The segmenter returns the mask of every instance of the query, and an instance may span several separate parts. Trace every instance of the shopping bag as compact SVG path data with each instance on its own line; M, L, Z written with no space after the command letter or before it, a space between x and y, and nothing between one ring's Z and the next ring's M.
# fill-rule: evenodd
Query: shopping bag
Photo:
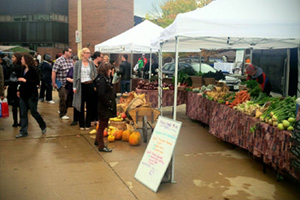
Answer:
M139 63L137 63L134 68L133 70L136 72L137 70L138 72L139 67Z
M114 84L120 81L121 77L122 76L118 76L117 73L114 73L113 80L112 79L112 84Z
M1 103L1 118L4 118L9 117L9 109L8 104L6 99L4 99Z

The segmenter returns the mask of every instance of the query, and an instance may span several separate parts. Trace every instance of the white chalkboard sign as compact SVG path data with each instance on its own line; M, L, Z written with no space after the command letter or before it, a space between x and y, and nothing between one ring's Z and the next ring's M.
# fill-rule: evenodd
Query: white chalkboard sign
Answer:
M162 179L168 166L172 156L176 143L180 130L182 123L171 119L160 116L158 119L151 138L144 154L136 172L135 178L147 187L153 191L157 192Z

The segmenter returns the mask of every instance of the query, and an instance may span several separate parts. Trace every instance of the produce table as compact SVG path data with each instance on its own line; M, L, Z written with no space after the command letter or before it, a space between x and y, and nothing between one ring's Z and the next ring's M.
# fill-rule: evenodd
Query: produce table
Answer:
M158 106L158 90L149 90L137 89L134 91L138 94L140 94L145 93L147 98L149 98L149 102L151 103L153 108L157 108ZM174 90L163 90L163 93L162 106L172 106L174 103ZM187 92L183 90L178 90L177 103L177 105L185 104L186 102L186 98Z
M271 126L265 123L260 123L259 120L231 108L225 105L210 101L192 92L188 92L187 96L186 111L187 116L193 119L198 120L209 125L209 132L222 140L236 145L247 150L257 157L262 158L263 162L271 166L281 172L287 172L300 181L300 173L296 174L290 163L290 159L292 155L290 151L291 145L290 141L291 137L291 133L285 130L281 131L276 127ZM256 130L251 133L250 128L256 126ZM300 114L299 114L297 119L299 120Z

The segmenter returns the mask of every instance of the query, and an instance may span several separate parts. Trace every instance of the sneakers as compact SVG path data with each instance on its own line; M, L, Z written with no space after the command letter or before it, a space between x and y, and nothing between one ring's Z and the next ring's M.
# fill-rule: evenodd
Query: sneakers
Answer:
M61 119L68 120L69 120L69 117L65 115L66 116L62 116Z
M77 121L74 121L69 125L74 126L78 124Z
M44 99L42 98L39 99L40 102L44 102Z
M45 127L43 130L42 128L42 134L45 134L47 130Z
M19 138L28 136L28 133L27 133L24 134L20 133L14 137Z
M106 147L102 148L97 149L101 152L112 152L112 149L110 149Z
M88 130L86 131L90 130L90 127L86 127L85 130Z
M86 129L82 127L80 127L80 131L81 129L82 131Z
M55 103L52 99L51 101L47 101L47 103L51 104L55 104Z

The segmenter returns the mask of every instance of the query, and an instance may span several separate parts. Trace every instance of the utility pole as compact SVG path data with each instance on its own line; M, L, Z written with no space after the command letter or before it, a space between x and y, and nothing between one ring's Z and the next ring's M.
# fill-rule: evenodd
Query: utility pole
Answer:
M76 36L77 48L77 52L82 49L82 7L81 0L77 0L77 31Z

